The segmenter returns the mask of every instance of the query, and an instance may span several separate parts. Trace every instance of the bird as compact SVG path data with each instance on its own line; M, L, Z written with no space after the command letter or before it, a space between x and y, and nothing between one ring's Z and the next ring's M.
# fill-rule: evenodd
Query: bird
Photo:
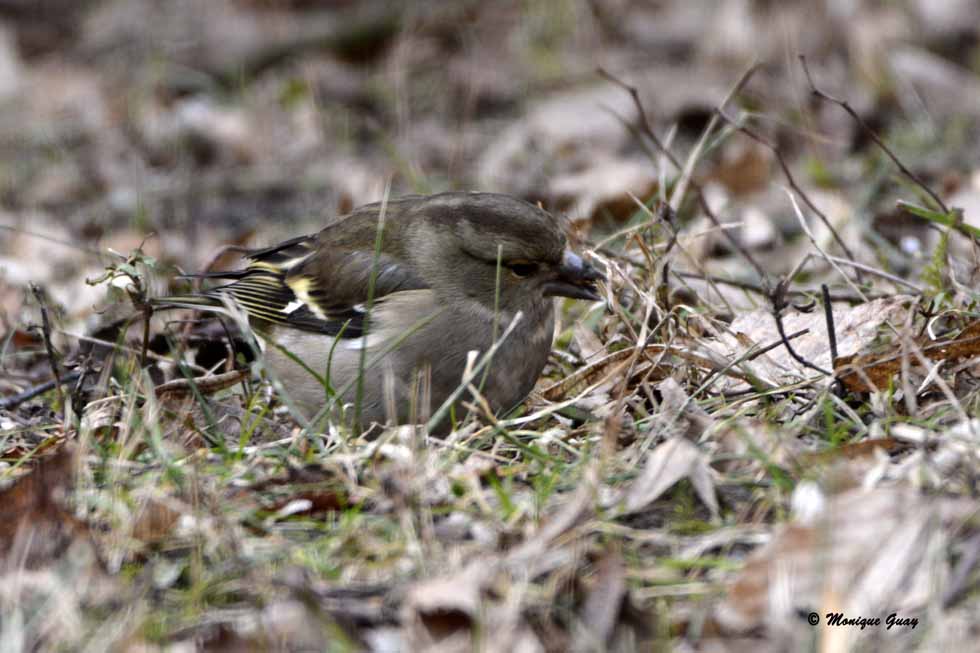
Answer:
M319 232L244 253L247 264L241 269L197 275L226 282L193 295L166 297L154 302L160 306L242 312L263 345L262 362L292 405L309 420L327 415L361 433L390 424L430 423L433 434L448 433L465 414L464 402L474 400L464 381L464 372L496 415L520 405L533 388L551 352L555 318L554 297L601 301L597 284L605 277L570 247L562 221L538 206L506 194L467 191L398 197L364 205L331 220ZM476 361L484 362L479 374L474 373Z

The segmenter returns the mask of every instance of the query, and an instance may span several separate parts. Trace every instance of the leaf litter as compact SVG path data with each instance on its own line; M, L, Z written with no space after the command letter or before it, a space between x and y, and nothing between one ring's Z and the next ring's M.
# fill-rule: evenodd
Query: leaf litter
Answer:
M976 638L980 549L973 484L977 467L976 164L965 148L980 127L970 56L936 45L974 39L976 21L956 2L940 11L916 2L819 10L792 3L765 11L749 3L570 2L451 6L239 1L176 4L171 12L141 0L127 3L45 3L46 21L11 8L0 49L4 167L0 190L0 640L36 650L650 650L933 650ZM397 192L476 188L514 193L569 218L572 239L609 273L601 304L561 306L553 356L535 392L515 415L471 417L445 440L402 426L373 439L295 420L281 390L255 370L248 332L233 323L206 325L198 314L149 315L145 299L185 288L174 273L235 263L225 244L256 245L314 230L328 217L378 197L389 179ZM919 627L847 628L824 624L828 614L916 619ZM787 43L807 56L803 64L785 56Z

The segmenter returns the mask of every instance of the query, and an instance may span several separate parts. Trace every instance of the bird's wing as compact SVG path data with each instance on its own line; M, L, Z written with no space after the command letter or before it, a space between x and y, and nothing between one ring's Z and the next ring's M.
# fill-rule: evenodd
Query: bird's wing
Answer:
M251 262L243 270L208 274L212 278L234 279L231 283L208 290L202 295L205 299L219 303L226 297L233 298L249 317L263 322L346 338L360 337L368 332L368 304L402 291L424 289L428 287L409 265L388 255L360 250L325 249L315 235L294 239L266 249L252 251L247 255Z

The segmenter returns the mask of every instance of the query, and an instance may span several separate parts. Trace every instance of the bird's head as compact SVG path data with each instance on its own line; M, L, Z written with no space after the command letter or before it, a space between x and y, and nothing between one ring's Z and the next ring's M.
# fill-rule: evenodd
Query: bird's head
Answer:
M505 195L489 193L447 193L430 197L414 208L418 213L412 235L414 264L427 270L427 276L438 280L443 290L505 312L525 311L546 304L545 298L557 296L589 300L599 300L595 283L603 277L595 268L570 249L562 226L553 215L527 202Z

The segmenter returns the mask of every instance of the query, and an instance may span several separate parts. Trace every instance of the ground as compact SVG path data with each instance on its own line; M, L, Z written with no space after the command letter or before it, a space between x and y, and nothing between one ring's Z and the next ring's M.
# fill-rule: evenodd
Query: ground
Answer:
M9 650L625 651L936 650L980 637L980 526L977 509L980 324L976 314L980 227L980 14L971 2L644 2L633 0L401 2L326 0L0 0L0 639ZM382 197L454 189L490 190L527 198L565 219L573 245L606 273L601 302L561 302L552 357L532 396L512 415L474 414L446 439L404 427L370 438L295 416L241 346L248 336L186 313L154 313L148 300L192 287L180 274L239 263L230 245L256 247L315 230L330 218Z

